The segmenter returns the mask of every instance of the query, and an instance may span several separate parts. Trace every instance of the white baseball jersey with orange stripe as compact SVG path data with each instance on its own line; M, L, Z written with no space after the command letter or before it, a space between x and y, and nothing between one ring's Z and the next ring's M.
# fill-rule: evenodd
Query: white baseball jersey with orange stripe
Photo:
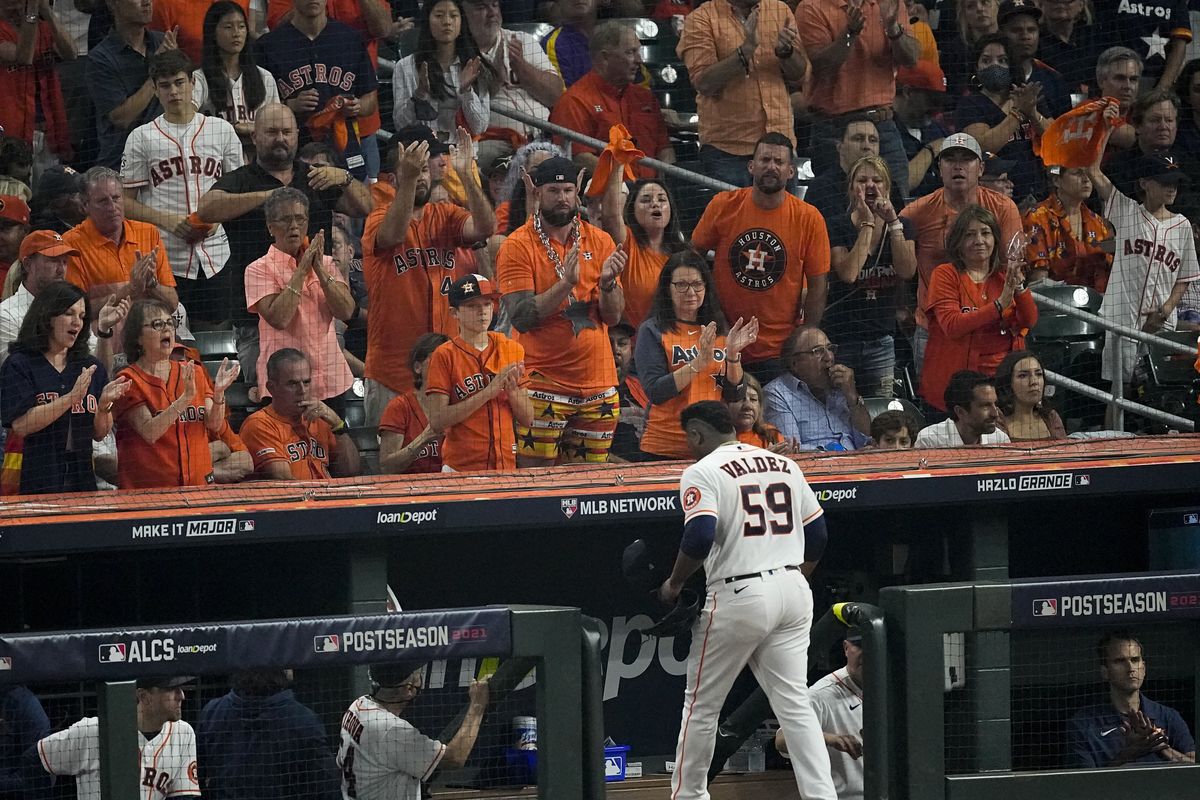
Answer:
M185 216L197 210L200 198L222 175L243 165L242 145L232 125L219 118L196 113L187 124L169 123L164 115L133 130L126 141L121 167L122 181L125 189L138 189L137 199L144 204L168 213ZM172 231L160 229L172 270L177 277L195 279L201 275L212 277L224 267L230 252L228 239L222 226L215 226L205 238L191 245Z
M341 743L336 760L342 774L342 800L421 800L421 783L430 779L445 753L446 744L427 737L408 722L380 705L369 694L356 699L342 718Z
M806 686L809 633L813 617L812 593L800 567L806 561L804 527L823 515L816 497L795 461L751 445L734 441L723 444L682 473L680 493L686 523L708 515L716 518L715 540L704 561L707 583L703 608L693 628L671 800L708 800L707 771L712 761L719 714L733 682L748 664L766 694L787 742L799 795L807 800L837 800L820 726L810 703Z
M187 796L200 797L196 757L196 737L193 729L186 721L166 722L155 738L147 740L139 731L141 775L139 800L160 800L164 798ZM95 716L80 720L64 730L44 738L37 743L37 750L43 769L51 775L70 775L76 778L77 800L101 800L99 722Z

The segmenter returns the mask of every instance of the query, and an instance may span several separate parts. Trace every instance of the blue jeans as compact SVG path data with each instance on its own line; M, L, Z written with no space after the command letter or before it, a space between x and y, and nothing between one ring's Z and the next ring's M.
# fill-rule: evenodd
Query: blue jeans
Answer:
M854 370L857 391L864 397L892 397L894 393L894 377L895 355L893 336L889 335L878 339L860 342L839 343L837 360Z
M702 145L699 151L699 159L704 174L715 179L724 181L739 187L747 187L751 185L751 177L748 170L748 166L751 159L751 155L739 156L723 151L709 145Z
M900 132L893 120L875 122L879 137L880 155L887 164L890 172L893 186L898 188L901 195L907 200L908 160ZM814 174L818 174L831 168L837 161L835 145L842 135L844 122L836 118L820 118L813 125L813 135L815 152L813 160Z

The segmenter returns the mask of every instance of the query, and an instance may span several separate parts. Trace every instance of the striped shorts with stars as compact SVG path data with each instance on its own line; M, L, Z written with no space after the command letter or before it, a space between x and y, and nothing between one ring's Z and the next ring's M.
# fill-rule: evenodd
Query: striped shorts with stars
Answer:
M567 388L548 380L545 376L533 373L528 390L532 403L534 419L531 427L516 425L517 455L562 463L606 463L619 415L619 399L615 386L587 396L575 395Z

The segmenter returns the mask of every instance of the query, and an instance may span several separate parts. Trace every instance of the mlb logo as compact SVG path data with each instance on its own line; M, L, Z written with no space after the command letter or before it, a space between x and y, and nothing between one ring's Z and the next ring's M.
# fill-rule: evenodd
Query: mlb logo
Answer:
M593 254L589 251L584 251L582 255L584 260L589 261L593 259Z
M253 520L243 520L239 522L238 528L240 532L252 532L255 528L255 524Z
M1041 617L1058 616L1057 599L1034 599L1032 612L1034 616Z
M573 498L568 499L563 499L560 501L562 513L569 519L574 516L578 509L577 499Z
M1195 525L1200 524L1200 514L1190 513L1184 515L1184 525Z
M1076 478L1076 486L1090 486L1090 475L1078 475Z
M12 661L11 657L0 657L0 671L12 671Z
M319 653L340 652L340 639L338 635L320 635L314 637L314 648L315 652Z
M127 657L126 644L122 643L101 644L98 649L98 658L101 663L118 663L125 662Z
M594 111L597 113L602 113L604 109L601 105L594 105Z

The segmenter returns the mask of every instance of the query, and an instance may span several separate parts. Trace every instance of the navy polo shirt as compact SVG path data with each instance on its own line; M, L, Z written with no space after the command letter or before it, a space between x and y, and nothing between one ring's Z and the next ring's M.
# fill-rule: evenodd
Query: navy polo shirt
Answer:
M1107 767L1123 747L1124 737L1121 729L1122 717L1110 702L1081 710L1072 719L1069 726L1071 766L1085 768ZM1156 726L1165 730L1170 747L1183 754L1195 751L1195 742L1180 714L1170 707L1160 704L1141 694L1140 699L1140 709ZM1165 763L1159 754L1150 753L1130 763L1160 764Z
M10 354L0 369L0 415L6 428L35 406L48 404L71 391L81 372L89 366L98 366L83 400L48 426L24 438L20 488L21 494L35 494L97 490L92 461L93 421L101 393L108 380L104 367L92 355L69 362L61 373L40 353L18 351Z
M148 61L162 41L163 33L145 30L145 56L127 45L114 28L87 56L86 81L95 108L98 143L97 165L119 169L126 139L130 131L139 126L150 122L163 113L157 98L153 98L137 119L127 129L117 128L107 116L139 90L148 78Z
M285 102L299 92L315 88L319 95L318 111L330 99L338 95L365 96L378 88L377 78L361 35L349 26L335 20L330 20L314 40L290 23L286 23L259 38L255 46L259 65L275 75L281 101Z
M245 309L244 272L249 264L265 255L274 240L267 227L263 207L259 206L243 215L223 224L230 243L230 254L225 269L231 270L233 319L240 325L257 324L257 316ZM308 167L297 160L293 166L293 180L290 186L304 193L310 199L308 234L310 238L320 230L328 231L332 228L333 211L344 190L339 187L319 192L308 185ZM256 162L224 174L212 187L231 194L249 193L280 188L284 185ZM325 238L326 253L331 254L332 235Z

